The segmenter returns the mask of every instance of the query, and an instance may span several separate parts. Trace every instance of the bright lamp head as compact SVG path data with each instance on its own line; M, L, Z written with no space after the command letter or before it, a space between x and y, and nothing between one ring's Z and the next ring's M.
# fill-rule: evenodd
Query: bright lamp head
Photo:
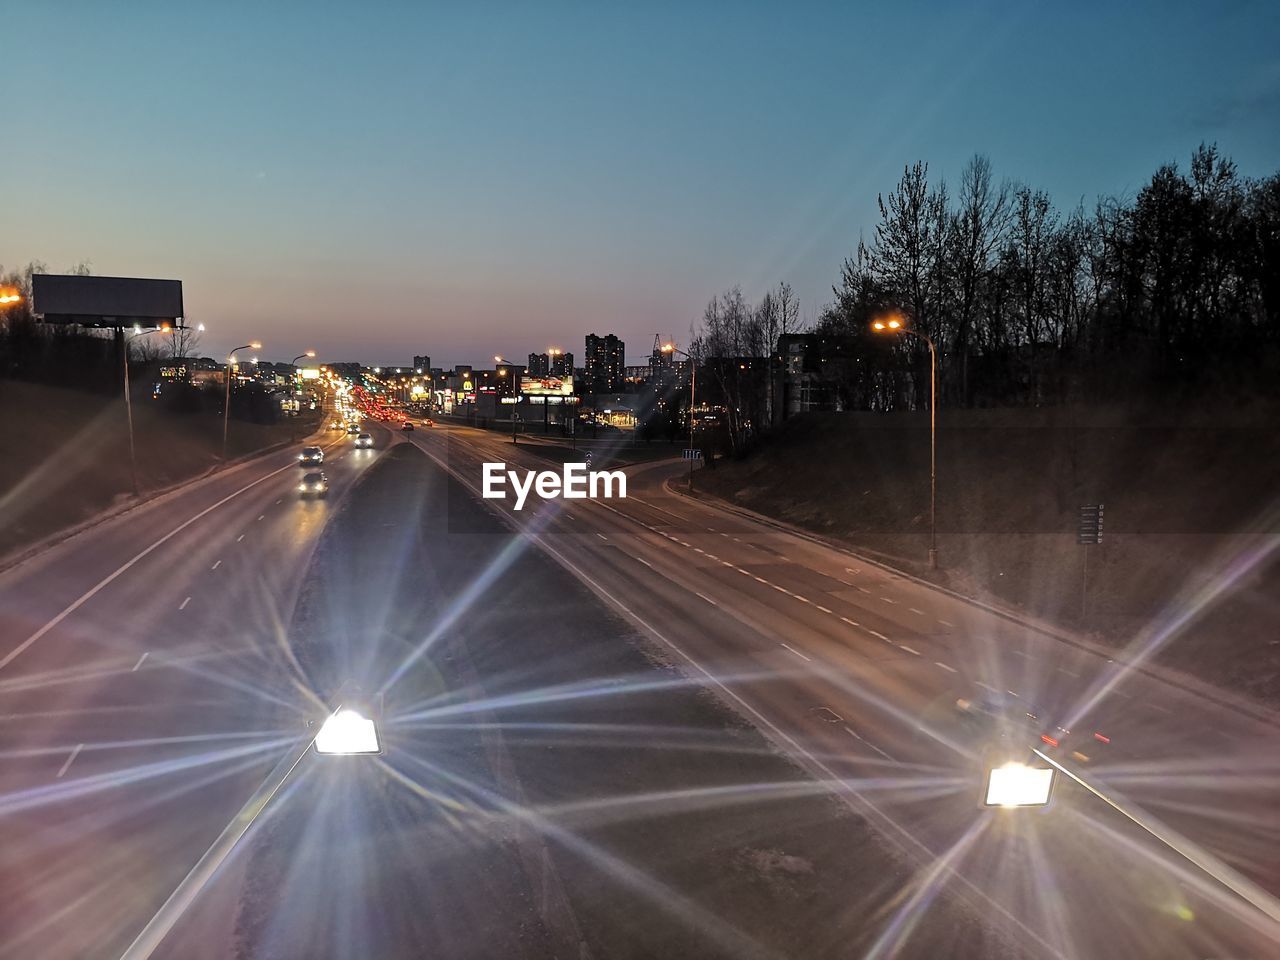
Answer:
M1023 763L1012 762L990 769L984 799L984 807L1007 807L1045 806L1049 803L1055 771L1051 768L1030 767Z
M381 753L381 747L374 721L353 708L344 707L339 709L326 719L315 739L314 743L317 753L324 755L356 755Z

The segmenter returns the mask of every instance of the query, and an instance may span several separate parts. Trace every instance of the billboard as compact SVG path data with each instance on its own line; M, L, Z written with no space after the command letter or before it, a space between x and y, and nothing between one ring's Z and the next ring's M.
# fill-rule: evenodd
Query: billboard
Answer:
M107 327L123 327L130 326L157 327L164 323L174 324L184 316L181 280L173 280L67 275L33 274L32 279L32 310L45 322Z
M549 375L537 377L525 376L521 378L520 392L525 395L538 396L572 396L574 391L572 376L562 376Z

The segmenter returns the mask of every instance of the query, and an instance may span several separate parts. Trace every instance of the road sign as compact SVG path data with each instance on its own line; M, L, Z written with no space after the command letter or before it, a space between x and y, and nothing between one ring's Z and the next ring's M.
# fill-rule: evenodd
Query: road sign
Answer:
M1086 504L1079 508L1077 532L1077 543L1083 545L1096 545L1102 543L1104 504Z
M587 451L585 455L585 463L587 468L590 469L592 462L592 456L591 451Z
M700 460L702 457L702 451L699 449L684 449L682 452L682 459L689 460Z

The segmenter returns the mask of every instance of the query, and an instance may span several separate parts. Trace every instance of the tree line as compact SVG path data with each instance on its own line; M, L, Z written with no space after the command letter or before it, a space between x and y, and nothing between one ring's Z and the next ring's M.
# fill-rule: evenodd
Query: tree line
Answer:
M925 162L908 165L893 190L878 197L879 219L872 234L844 262L832 298L812 328L839 409L916 409L928 404L928 350L922 339L872 333L870 321L890 310L902 310L913 328L933 339L939 354L941 403L952 406L1045 405L1071 400L1106 401L1155 396L1273 392L1280 369L1280 174L1248 179L1213 145L1200 145L1184 173L1174 162L1160 167L1134 198L1101 197L1091 206L1060 210L1044 190L995 178L989 159L978 154L968 162L955 186L931 178ZM769 333L788 328L786 322L762 323L758 315L776 316L777 291L753 308L735 288L707 305L695 341L703 357L770 357L777 345Z

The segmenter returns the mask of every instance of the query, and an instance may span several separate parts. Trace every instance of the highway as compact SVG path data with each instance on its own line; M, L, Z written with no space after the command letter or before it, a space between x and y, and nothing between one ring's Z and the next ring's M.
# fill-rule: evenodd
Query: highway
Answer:
M305 724L352 679L383 704L387 754L376 760L307 758L157 950L156 956L867 956L1268 957L1280 950L1276 923L1086 789L1065 781L1048 811L979 811L977 767L949 729L955 699L998 690L1110 736L1110 750L1079 769L1099 792L1166 826L1173 843L1264 893L1280 889L1274 729L1268 722L1145 675L1126 673L1098 696L1117 665L833 548L673 492L665 483L685 468L669 461L631 468L627 500L540 503L520 514L478 495L483 461L546 469L549 451L474 429L437 427L402 435L376 428L374 450L354 451L346 437L330 441L328 501L298 501L294 450L271 455L208 478L83 533L0 576L4 645L0 650L1 957L120 956L278 763L309 736Z

